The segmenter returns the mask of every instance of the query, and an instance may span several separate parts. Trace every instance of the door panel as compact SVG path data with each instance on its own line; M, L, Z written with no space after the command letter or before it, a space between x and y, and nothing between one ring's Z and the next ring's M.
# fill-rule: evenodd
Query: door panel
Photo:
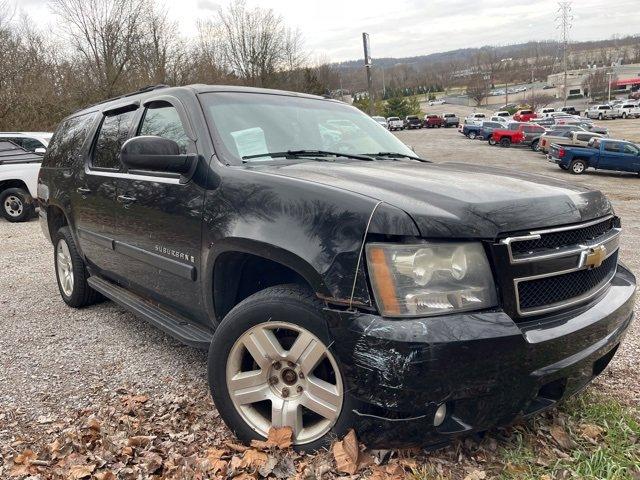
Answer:
M179 179L140 174L125 173L117 180L116 210L116 234L115 251L119 259L118 274L128 279L130 288L140 294L169 306L192 317L198 317L204 309L200 288L202 215L205 189L195 181L181 183ZM137 131L137 135L156 135L176 141L182 153L197 153L195 143L186 133L184 111L164 100L156 103L148 101ZM176 99L176 106L181 107Z
M89 160L84 169L80 169L75 184L75 190L71 192L72 207L81 249L89 264L95 266L104 276L111 276L116 270L116 260L113 250L113 243L116 227L115 215L116 197L116 178L120 170L119 153L120 147L129 135L135 112L131 108L124 111L115 111L103 116L100 122L94 147L89 154Z

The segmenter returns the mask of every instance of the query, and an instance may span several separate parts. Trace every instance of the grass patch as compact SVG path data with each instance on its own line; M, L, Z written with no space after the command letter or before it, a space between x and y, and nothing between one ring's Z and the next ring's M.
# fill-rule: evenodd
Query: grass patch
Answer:
M638 410L624 406L613 400L589 393L573 399L561 406L557 415L549 421L544 419L534 419L529 424L515 428L506 445L501 447L496 460L506 466L497 478L547 479L564 478L625 480L640 479L640 415Z

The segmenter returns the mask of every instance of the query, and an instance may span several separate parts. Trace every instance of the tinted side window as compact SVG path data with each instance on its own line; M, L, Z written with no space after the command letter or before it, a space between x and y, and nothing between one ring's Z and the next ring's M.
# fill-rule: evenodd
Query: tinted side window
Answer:
M93 157L92 166L97 168L118 169L119 165L120 149L122 145L127 139L135 111L132 110L122 113L110 115L104 117L96 143Z
M187 148L189 140L176 110L173 106L166 104L148 107L138 133L140 135L147 135L158 136L175 141L179 145L181 154L187 153Z
M44 144L38 140L37 139L29 138L23 138L22 140L22 144L21 146L25 149L33 152L34 151L38 148L45 148Z
M623 153L635 155L638 155L638 150L635 146L628 144L623 144Z
M604 150L611 152L620 152L620 144L615 142L606 142L604 145Z
M43 160L43 166L69 168L78 160L78 156L87 137L96 114L90 113L68 119L59 125L48 146L47 151Z

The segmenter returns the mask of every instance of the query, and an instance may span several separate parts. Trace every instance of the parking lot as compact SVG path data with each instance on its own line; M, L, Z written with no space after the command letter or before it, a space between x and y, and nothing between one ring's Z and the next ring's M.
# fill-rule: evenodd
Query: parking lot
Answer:
M194 408L193 415L206 422L206 431L219 442L232 436L217 415L209 398L206 377L206 353L185 346L109 301L81 310L70 309L60 300L54 276L51 245L47 244L36 220L19 225L0 220L0 240L3 246L0 282L0 303L5 316L1 321L0 349L3 353L0 381L0 444L16 435L29 445L59 423L74 416L79 409L97 409L124 394L133 395L143 393L161 403L175 404L186 400ZM469 140L452 128L397 132L398 136L420 155L435 162L459 162L493 166L550 176L600 189L610 198L623 221L622 260L636 272L640 272L640 258L637 254L640 243L640 179L637 175L592 172L579 176L572 175L547 162L544 156L528 149L491 147L485 142ZM626 341L609 368L592 387L626 404L637 405L640 401L640 323L634 322ZM638 134L638 120L606 122L614 134L627 138ZM454 110L444 105L437 108L442 111ZM202 429L203 425L199 423L193 428Z

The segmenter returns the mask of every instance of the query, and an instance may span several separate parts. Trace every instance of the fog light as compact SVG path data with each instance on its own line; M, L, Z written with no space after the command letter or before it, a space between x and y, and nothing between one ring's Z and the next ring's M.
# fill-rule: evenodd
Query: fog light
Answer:
M447 411L446 404L442 403L437 409L435 413L433 423L435 427L437 427L441 425L444 421L446 417Z

